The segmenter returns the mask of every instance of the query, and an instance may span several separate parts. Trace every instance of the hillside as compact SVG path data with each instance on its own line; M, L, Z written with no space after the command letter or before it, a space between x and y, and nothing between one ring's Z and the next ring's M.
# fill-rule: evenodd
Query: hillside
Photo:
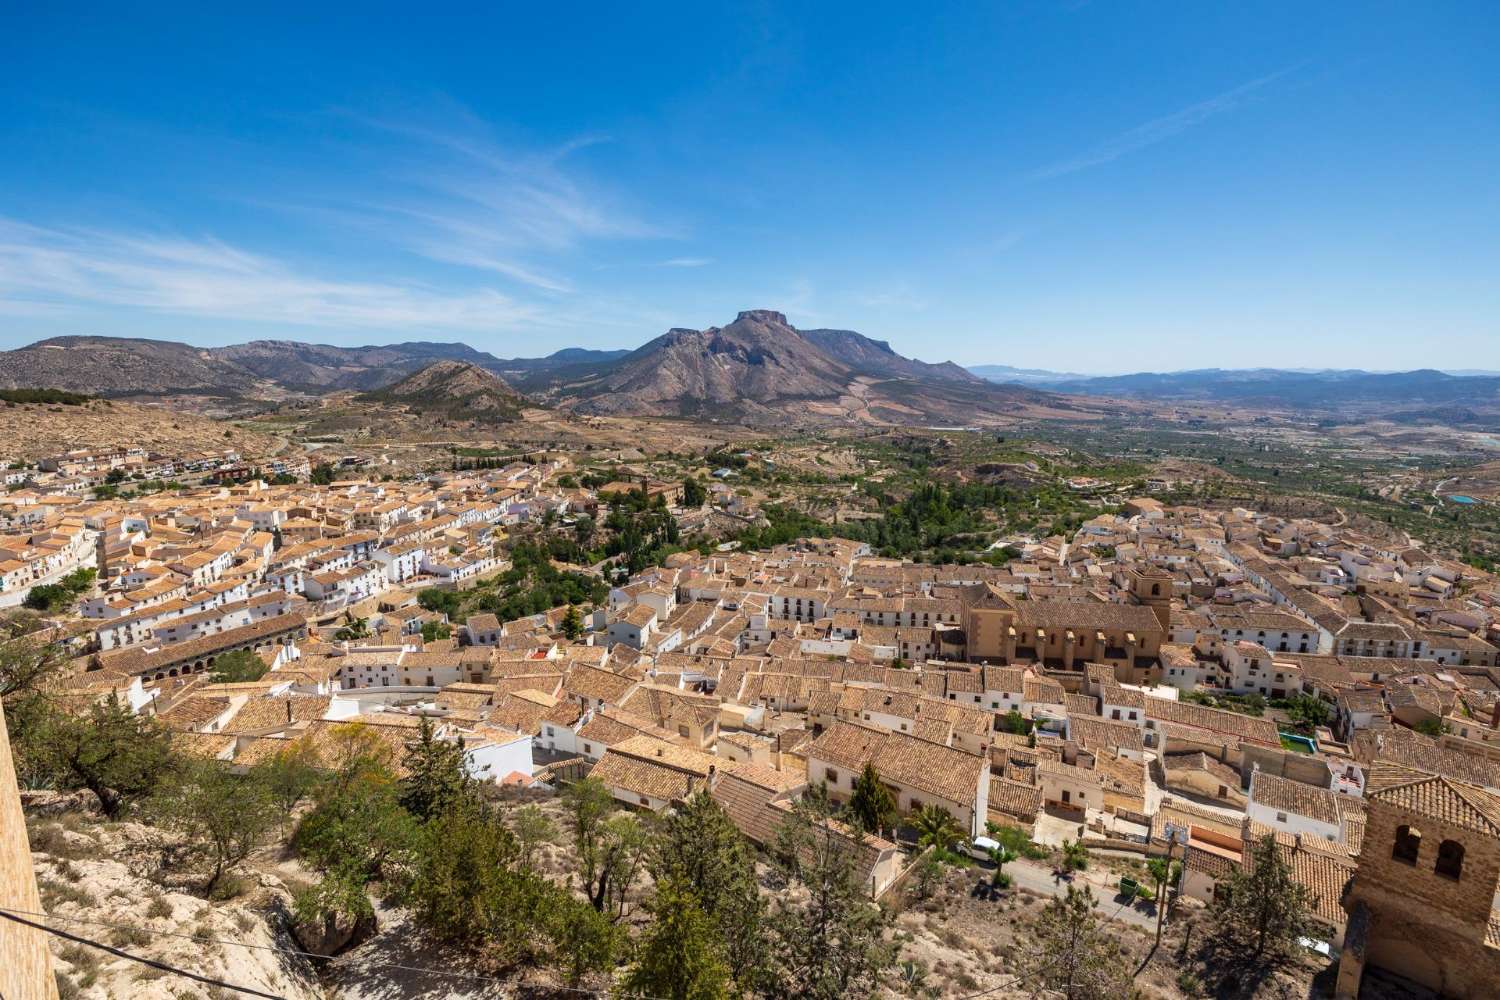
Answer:
M989 384L951 364L933 365L905 358L885 344L847 330L798 331L778 311L744 311L729 325L701 330L673 329L617 362L603 373L555 388L559 403L583 413L676 416L764 425L776 423L991 423L1008 418L1088 408L1043 393Z
M468 362L449 360L431 364L391 385L356 397L355 402L403 406L410 413L452 420L468 420L483 423L503 423L519 419L523 409L531 405L530 401L488 370Z
M932 378L963 383L982 383L983 379L951 362L934 364L904 357L893 350L887 341L878 341L853 331L829 329L802 330L801 335L835 359L864 374L911 378Z
M142 339L97 337L59 337L38 342L16 350L0 352L0 386L7 388L55 388L76 392L108 396L192 394L234 396L252 392L261 380L252 372L207 350L180 343Z

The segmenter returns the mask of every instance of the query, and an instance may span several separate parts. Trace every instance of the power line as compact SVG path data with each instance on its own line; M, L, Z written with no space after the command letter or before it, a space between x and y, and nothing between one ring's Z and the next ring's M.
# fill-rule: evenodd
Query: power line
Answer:
M184 977L206 984L270 1000L285 1000L284 997L237 985L181 969L168 964L136 955L97 941L26 919L4 909L0 909L0 917L81 944L99 949L119 957L157 969L167 973Z
M74 918L23 910L10 910L0 907L0 915L19 920L14 914L23 914L60 922L98 926L123 930L143 930L158 936L174 937L202 944L213 944L321 960L334 960L337 956L310 952L286 946L267 945L147 928L136 925L94 919ZM452 977L489 983L505 987L506 983L497 977L475 973L387 962L361 963L366 967ZM643 994L615 994L607 990L594 990L562 986L549 986L548 990L602 997L614 995L637 1000L670 1000L666 998ZM54 933L70 936L51 928L42 927Z

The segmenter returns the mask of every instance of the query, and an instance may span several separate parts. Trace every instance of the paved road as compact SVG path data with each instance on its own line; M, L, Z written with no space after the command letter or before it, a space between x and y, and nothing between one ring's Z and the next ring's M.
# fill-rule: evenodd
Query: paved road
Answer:
M1135 924L1154 932L1156 921L1155 911L1146 904L1124 905L1116 893L1117 877L1105 884L1096 876L1085 873L1075 875L1072 884L1081 887L1088 885L1098 902L1098 912L1104 916ZM1005 870L1012 880L1013 885L1041 895L1059 897L1065 895L1068 882L1055 880L1051 868L1018 859L1008 864ZM981 862L981 867L989 870L992 866Z

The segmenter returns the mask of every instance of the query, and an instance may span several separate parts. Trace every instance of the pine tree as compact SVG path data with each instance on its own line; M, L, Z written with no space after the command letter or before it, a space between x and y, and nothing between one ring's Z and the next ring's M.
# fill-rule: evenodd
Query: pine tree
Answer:
M890 790L881 782L879 774L873 763L867 762L854 787L848 807L849 814L855 824L865 832L880 835L894 823L897 812L897 804Z
M744 991L752 986L764 962L764 904L756 880L754 850L724 810L707 792L699 791L664 819L653 846L649 867L655 882L674 880L692 887L703 909L718 929L723 955L733 979Z
M723 959L717 930L704 912L697 896L679 880L670 879L659 884L648 908L653 918L638 947L636 960L627 972L621 985L621 994L650 996L669 1000L718 1000L729 996L730 975Z
M416 740L407 743L402 763L406 773L399 803L420 821L427 821L458 804L472 792L471 780L465 770L462 743L437 739L431 719L424 717Z
M1246 864L1235 867L1215 895L1212 912L1222 936L1251 951L1254 957L1283 957L1291 952L1298 938L1305 935L1311 921L1313 898L1310 890L1293 879L1291 867L1282 857L1272 836L1268 834L1254 845Z
M1099 918L1094 912L1096 903L1090 890L1069 885L1065 896L1050 901L1038 921L1037 936L1038 967L1034 974L1039 984L1062 994L1069 1000L1103 1000L1124 994L1128 978L1108 935L1101 932Z
M582 616L577 606L570 604L561 624L562 632L568 640L575 640L582 634L584 627Z

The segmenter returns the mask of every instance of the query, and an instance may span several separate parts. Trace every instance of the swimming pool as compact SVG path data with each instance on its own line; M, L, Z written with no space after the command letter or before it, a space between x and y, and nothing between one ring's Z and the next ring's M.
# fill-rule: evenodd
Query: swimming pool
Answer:
M1478 502L1475 498L1464 495L1450 495L1446 498L1453 502L1461 504L1474 504Z

